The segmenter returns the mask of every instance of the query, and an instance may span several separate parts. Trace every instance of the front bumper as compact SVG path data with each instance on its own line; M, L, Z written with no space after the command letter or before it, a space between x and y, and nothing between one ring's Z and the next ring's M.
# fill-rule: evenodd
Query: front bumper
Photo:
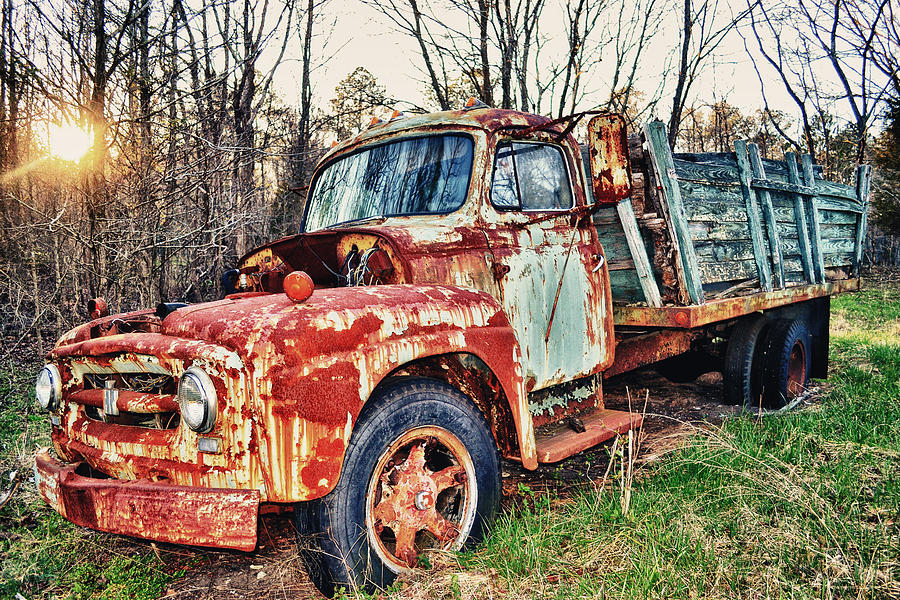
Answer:
M258 510L260 501L260 491L193 487L141 480L102 479L83 476L75 472L81 463L68 463L60 461L45 448L35 457L35 481L41 496L62 516L78 525L101 531L173 543L251 551L256 547Z

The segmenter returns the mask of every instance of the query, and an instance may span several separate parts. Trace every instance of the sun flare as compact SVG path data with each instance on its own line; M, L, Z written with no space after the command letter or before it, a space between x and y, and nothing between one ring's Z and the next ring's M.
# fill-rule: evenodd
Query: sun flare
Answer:
M66 161L77 161L89 152L93 144L92 137L90 133L76 126L69 124L51 124L48 129L48 143L50 155Z

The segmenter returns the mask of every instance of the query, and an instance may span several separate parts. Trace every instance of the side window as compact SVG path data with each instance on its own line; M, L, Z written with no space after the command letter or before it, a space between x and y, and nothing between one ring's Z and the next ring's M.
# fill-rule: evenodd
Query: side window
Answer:
M517 142L502 142L497 148L491 191L491 200L494 206L502 209L539 210L566 209L572 207L572 196L564 156L558 147L544 144Z

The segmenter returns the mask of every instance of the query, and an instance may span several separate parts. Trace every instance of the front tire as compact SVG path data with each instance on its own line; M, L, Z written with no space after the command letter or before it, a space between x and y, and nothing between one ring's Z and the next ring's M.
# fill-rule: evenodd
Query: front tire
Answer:
M314 583L325 595L332 595L337 585L353 590L390 586L397 574L419 566L423 552L432 549L458 550L481 539L498 508L500 496L500 469L497 448L487 422L468 397L444 382L422 378L403 378L383 388L369 401L359 418L344 457L340 480L334 490L323 498L299 505L295 510L295 523L301 538L301 554Z

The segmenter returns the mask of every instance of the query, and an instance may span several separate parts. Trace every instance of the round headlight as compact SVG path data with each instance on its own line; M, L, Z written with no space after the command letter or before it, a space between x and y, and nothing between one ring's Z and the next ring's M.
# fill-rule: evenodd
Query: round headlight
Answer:
M61 391L62 383L60 373L56 366L51 364L43 367L36 378L35 387L36 399L41 408L48 410L54 410L57 406L61 397Z
M178 387L178 399L182 418L191 429L201 433L209 432L215 424L217 409L215 388L211 379L205 371L196 367L190 367L185 371L180 379Z

